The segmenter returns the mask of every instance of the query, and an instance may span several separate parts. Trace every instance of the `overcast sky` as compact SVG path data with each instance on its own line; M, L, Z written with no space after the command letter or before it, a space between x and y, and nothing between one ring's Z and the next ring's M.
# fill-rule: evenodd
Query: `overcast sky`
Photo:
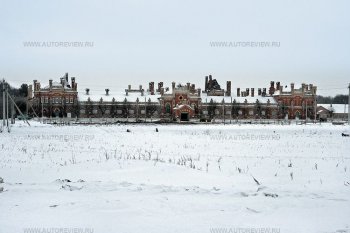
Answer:
M173 1L155 0L141 1L137 0L119 1L89 1L85 0L33 1L1 0L0 29L0 76L14 83L31 83L34 78L46 84L50 78L58 80L66 71L71 76L75 76L80 88L103 89L107 87L111 89L124 88L129 84L136 85L141 84L145 85L150 81L164 81L166 86L170 86L173 80L183 83L190 82L203 87L205 75L212 74L223 87L227 79L232 81L232 88L259 87L268 87L271 80L280 81L284 86L294 82L299 85L301 82L317 84L320 94L348 93L346 88L350 80L350 2L335 0L295 0L291 1L271 0L212 1L202 0L198 1L180 0ZM238 46L237 42L278 42L280 47ZM82 47L49 46L46 42L93 42ZM224 47L211 47L210 42L234 42L236 46ZM26 47L25 42L41 42L41 47Z

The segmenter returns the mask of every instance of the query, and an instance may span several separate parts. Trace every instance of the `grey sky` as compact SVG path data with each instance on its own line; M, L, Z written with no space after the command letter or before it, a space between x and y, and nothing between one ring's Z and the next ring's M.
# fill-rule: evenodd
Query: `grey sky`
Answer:
M30 82L34 79L47 83L49 78L58 79L66 72L76 77L79 86L94 89L104 89L107 85L111 89L124 88L128 85L146 84L150 81L164 81L167 87L174 80L184 83L188 81L203 86L204 75L211 74L224 86L226 80L232 80L232 88L269 86L270 80L280 81L284 85L294 82L298 85L302 82L317 84L320 94L347 93L347 85L350 81L350 2L337 0L327 1L322 0L264 1L259 0L235 1L163 1L159 0L141 1L136 0L122 1L89 1L83 0L61 1L5 1L1 0L0 31L0 75L13 83ZM280 41L280 47L210 47L210 41L254 42L265 41ZM94 42L93 47L25 47L23 43L28 41L39 42Z

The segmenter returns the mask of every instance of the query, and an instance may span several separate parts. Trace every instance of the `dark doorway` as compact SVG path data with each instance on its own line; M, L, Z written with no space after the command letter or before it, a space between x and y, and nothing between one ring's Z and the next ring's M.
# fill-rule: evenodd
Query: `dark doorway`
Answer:
M181 113L181 121L189 121L189 113Z

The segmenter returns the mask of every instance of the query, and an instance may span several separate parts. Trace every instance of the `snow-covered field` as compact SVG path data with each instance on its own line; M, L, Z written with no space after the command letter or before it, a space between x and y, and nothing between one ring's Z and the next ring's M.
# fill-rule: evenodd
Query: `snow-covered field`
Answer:
M350 232L350 138L341 136L341 132L349 132L349 126L315 125L142 125L88 126L52 126L31 122L31 128L19 122L12 129L11 133L4 132L0 134L0 176L4 181L0 185L0 233L41 232L91 232L218 232Z

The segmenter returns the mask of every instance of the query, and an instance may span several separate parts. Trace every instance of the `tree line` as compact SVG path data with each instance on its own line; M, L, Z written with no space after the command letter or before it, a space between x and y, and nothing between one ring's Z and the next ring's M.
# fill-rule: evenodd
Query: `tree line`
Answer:
M13 87L7 83L5 84L8 84L8 89L9 93L13 96L20 97L24 97L28 96L28 86L27 84L23 84L18 88ZM0 81L0 91L2 94L3 87L3 83L4 82Z
M317 103L320 104L348 104L348 95L339 94L334 97L330 96L324 96L318 95L317 98Z

